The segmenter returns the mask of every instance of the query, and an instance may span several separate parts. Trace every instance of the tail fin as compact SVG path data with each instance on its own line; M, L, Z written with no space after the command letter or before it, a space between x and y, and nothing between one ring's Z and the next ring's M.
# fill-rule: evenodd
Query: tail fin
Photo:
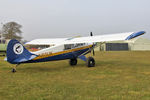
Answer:
M36 57L36 55L31 53L18 41L14 39L13 39L11 40L10 40L8 44L6 54L7 52L7 61L12 64L17 64L25 62L30 60Z

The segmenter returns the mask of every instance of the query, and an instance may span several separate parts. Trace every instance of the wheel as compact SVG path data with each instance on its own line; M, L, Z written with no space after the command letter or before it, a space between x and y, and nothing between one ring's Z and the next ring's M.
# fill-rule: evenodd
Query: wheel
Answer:
M13 68L12 71L14 74L16 71L16 69Z
M77 59L75 57L74 59L70 59L69 63L72 67L73 66L77 65Z
M86 65L87 63L87 67L95 67L95 61L93 57L89 57L88 56L87 61Z

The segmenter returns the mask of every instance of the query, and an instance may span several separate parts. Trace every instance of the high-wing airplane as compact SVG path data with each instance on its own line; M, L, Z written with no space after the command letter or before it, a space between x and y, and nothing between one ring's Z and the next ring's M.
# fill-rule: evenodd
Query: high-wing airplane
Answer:
M16 65L12 70L12 72L16 72L16 66L23 63L36 63L41 62L52 61L70 59L70 61L69 62L71 66L75 66L77 63L77 58L79 58L84 61L85 61L87 66L90 67L94 67L95 65L95 61L93 57L89 57L87 58L84 56L92 51L93 51L93 55L95 54L94 52L94 48L96 44L96 43L101 42L114 41L125 40L129 40L141 35L142 35L146 32L144 31L141 31L137 32L132 32L113 34L105 35L101 35L93 36L92 32L91 34L92 35L87 37L69 38L67 40L67 38L62 41L62 40L53 46L40 50L35 52L31 52L26 49L20 42L14 39L10 40L8 44L6 54L7 52L7 56L5 60L12 64L16 64Z

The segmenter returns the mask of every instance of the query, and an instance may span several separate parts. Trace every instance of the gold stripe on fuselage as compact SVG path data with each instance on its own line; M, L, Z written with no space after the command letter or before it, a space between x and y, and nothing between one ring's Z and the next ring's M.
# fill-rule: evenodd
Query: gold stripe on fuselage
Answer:
M46 54L40 55L33 59L31 60L36 60L49 57L58 55L62 54L76 51L88 48L91 48L92 46L93 45L89 45L87 46L86 46L78 48L71 49L58 52L54 53Z

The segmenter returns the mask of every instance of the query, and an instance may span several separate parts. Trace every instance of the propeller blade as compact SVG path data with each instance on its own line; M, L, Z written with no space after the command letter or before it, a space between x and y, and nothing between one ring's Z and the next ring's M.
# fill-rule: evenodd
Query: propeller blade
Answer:
M93 52L93 56L95 56L95 54L94 47L92 47L90 51L92 54ZM90 36L93 36L93 34L94 33L90 32ZM94 46L94 43L93 44Z
M93 56L95 56L95 52L93 47Z
M95 53L94 48L93 47L91 50L93 54L94 57ZM93 34L94 33L90 32L90 36L93 36ZM93 43L93 45L94 45L94 44Z
M93 36L93 34L94 33L90 32L90 36Z

